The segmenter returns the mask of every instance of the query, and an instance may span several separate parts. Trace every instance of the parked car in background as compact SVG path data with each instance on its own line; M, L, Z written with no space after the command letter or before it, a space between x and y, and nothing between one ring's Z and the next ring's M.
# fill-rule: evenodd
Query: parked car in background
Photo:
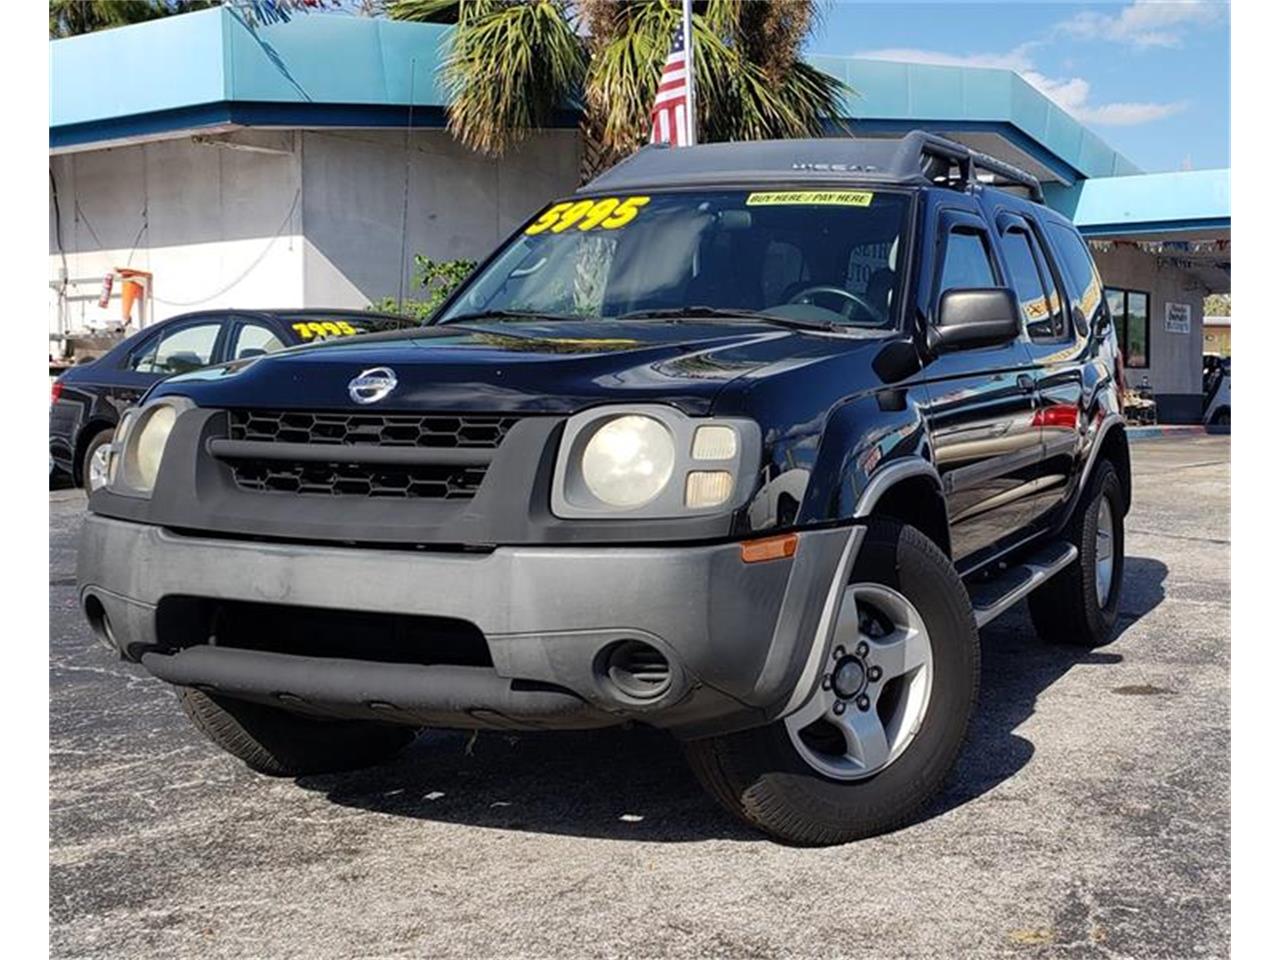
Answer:
M1203 386L1204 406L1203 423L1210 425L1230 427L1231 387L1231 368L1230 357L1207 353L1204 357L1204 382Z
M52 468L69 475L73 481L90 492L105 482L105 452L123 411L138 401L154 384L167 377L213 364L268 354L290 346L411 325L414 321L396 315L355 310L308 309L304 310L211 310L184 314L156 323L125 339L102 357L67 370L52 384L50 412L49 447Z

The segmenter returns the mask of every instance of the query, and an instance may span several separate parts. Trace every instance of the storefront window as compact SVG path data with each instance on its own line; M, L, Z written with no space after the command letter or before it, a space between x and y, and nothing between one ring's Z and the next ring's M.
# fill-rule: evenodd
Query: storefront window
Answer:
M1109 288L1106 291L1108 305L1116 327L1118 341L1125 359L1125 366L1129 368L1149 368L1149 296L1146 292Z
M1145 368L1149 366L1148 345L1149 325L1148 294L1129 291L1127 295L1128 314L1124 341L1124 353L1127 365L1131 367Z

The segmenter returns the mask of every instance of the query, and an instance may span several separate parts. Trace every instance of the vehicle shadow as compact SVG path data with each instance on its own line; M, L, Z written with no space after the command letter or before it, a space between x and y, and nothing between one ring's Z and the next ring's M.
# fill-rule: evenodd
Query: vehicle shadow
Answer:
M711 839L760 840L760 835L731 819L704 793L685 764L677 743L660 731L639 727L585 732L468 734L442 731L427 731L391 765L348 774L298 778L301 787L324 793L331 802L385 814L473 826L647 842L679 842ZM1076 665L1107 666L1123 661L1120 654L1045 644L1037 639L1023 603L983 629L982 694L961 758L941 794L922 812L919 821L935 817L978 797L1014 775L1034 755L1034 744L1015 731L1034 712L1038 695ZM1120 633L1163 601L1167 566L1155 559L1129 556L1121 605Z
M1154 558L1127 556L1115 638L1110 646L1094 650L1042 642L1035 633L1026 603L1019 604L982 630L982 679L980 696L965 745L951 776L937 798L921 813L921 820L940 815L983 794L1010 778L1029 762L1035 751L1035 744L1015 731L1034 713L1039 695L1075 666L1106 667L1123 662L1123 656L1112 649L1131 625L1163 602L1167 565ZM1106 685L1105 675L1098 682Z

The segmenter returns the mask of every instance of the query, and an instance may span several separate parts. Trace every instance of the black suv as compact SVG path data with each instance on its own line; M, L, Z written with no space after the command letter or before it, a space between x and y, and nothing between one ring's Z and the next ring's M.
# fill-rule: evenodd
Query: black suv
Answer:
M91 496L78 567L83 610L99 635L157 677L176 685L190 720L216 743L264 774L293 775L368 765L388 759L422 728L579 729L639 721L673 732L712 795L736 815L784 841L840 843L904 824L939 787L958 754L979 687L979 627L1024 597L1045 639L1094 647L1111 638L1123 573L1123 520L1130 502L1130 465L1118 400L1118 353L1097 270L1072 224L1044 206L1033 177L950 141L918 132L894 141L834 139L645 149L528 222L460 287L431 326L301 347L168 379L127 416L110 448L108 485Z

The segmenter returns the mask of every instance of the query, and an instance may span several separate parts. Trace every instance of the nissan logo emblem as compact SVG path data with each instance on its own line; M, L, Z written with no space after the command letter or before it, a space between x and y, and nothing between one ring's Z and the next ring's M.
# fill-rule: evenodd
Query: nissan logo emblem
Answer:
M378 367L363 371L348 383L348 394L354 402L363 405L371 404L380 401L393 391L397 385L397 378L393 370L387 367Z

